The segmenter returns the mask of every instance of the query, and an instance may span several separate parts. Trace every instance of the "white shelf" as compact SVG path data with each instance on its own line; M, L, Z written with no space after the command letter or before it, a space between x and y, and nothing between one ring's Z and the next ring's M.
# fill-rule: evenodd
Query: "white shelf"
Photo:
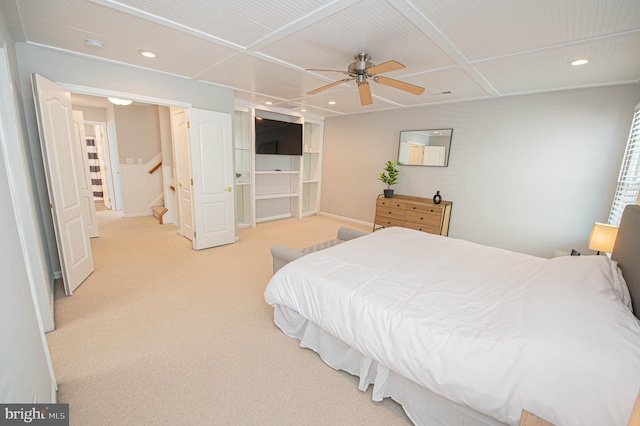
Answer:
M298 197L299 193L280 193L278 194L258 195L254 196L256 200L275 199L280 198L287 198Z
M305 180L304 179L303 184L306 184L319 183L319 180Z
M299 171L293 170L282 170L278 171L274 170L256 170L254 173L257 175L268 175L289 174L299 174Z
M236 182L235 186L249 186L250 184L250 182Z

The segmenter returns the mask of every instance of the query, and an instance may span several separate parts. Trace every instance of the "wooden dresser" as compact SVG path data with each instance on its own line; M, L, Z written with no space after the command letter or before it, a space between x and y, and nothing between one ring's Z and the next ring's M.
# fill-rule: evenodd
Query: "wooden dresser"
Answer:
M376 213L374 225L374 230L386 227L397 226L414 229L425 232L447 236L448 234L452 202L443 200L440 204L435 204L433 200L424 198L400 195L394 195L393 198L388 198L378 197L376 203Z

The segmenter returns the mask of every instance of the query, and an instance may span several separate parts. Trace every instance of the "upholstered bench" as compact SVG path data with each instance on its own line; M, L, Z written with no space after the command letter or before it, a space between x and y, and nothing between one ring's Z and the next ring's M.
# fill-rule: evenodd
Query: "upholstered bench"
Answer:
M296 250L280 245L273 245L270 250L273 258L273 273L274 273L288 263L307 254L325 249L341 243L367 234L367 232L347 227L342 227L338 229L337 238L304 248L300 250Z

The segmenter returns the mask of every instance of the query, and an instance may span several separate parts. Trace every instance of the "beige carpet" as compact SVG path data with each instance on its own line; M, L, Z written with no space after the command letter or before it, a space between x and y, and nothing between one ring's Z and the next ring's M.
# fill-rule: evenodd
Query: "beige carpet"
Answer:
M388 399L380 403L371 401L371 390L365 393L357 390L357 378L329 368L314 352L298 347L298 341L285 336L272 322L273 309L264 302L263 291L272 274L269 248L274 242L297 249L335 237L338 227L349 224L321 216L304 219L290 219L261 224L257 228L240 230L238 243L197 252L192 250L190 241L178 236L173 225L158 225L155 218L122 219L111 211L99 211L100 238L92 239L95 271L69 298L57 287L55 304L56 330L46 334L59 387L58 402L69 403L71 425L405 425L410 423L399 405Z

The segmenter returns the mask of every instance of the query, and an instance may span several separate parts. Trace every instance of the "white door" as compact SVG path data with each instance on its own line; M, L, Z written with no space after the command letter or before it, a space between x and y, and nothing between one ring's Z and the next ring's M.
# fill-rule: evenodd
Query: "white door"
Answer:
M82 111L72 111L73 117L74 133L78 154L82 160L82 170L80 173L80 178L79 189L81 205L87 231L90 238L98 237L99 235L95 204L93 196L91 173L88 157L88 152L86 144L86 138L83 115Z
M174 164L176 169L175 176L178 205L178 232L188 239L193 241L192 191L190 163L190 149L189 145L188 122L185 109L170 107L172 136L174 147Z
M425 149L424 145L409 144L409 154L408 158L409 160L407 164L412 165L423 165L423 160L425 155L423 150Z
M233 185L232 120L232 114L195 109L190 109L190 125L191 165L193 179L192 194L194 221L194 234L193 245L194 249L198 250L235 242L235 207L232 191Z
M424 155L424 165L433 166L444 166L445 158L446 148L442 146L425 146Z
M91 247L84 220L79 189L83 178L83 162L79 157L74 135L70 93L60 86L36 74L33 74L34 97L46 176L58 249L61 263L65 291L68 296L93 272L94 268Z
M97 153L100 166L100 177L102 181L103 200L104 206L108 209L112 209L112 205L111 196L112 192L111 188L113 185L109 166L110 162L109 150L105 148L106 144L105 132L105 128L104 124L94 124L95 132L95 140Z
M107 144L109 152L110 162L110 167L112 180L111 191L111 195L112 210L118 211L123 210L124 206L120 176L119 165L119 158L117 144L117 137L115 123L114 119L107 122Z

